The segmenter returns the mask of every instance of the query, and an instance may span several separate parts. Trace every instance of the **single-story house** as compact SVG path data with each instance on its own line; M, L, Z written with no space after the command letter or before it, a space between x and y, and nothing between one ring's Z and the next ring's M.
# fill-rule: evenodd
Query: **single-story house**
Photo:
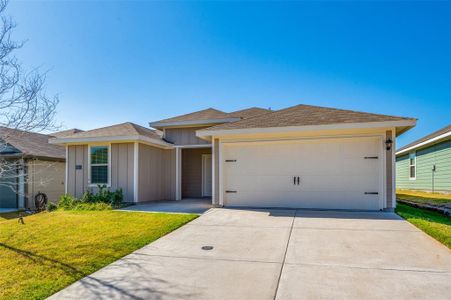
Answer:
M397 150L396 155L396 173L397 171L396 183L398 189L415 190L419 190L431 192L440 192L451 193L451 124L445 127L407 145Z
M120 124L78 133L60 138L50 139L51 143L65 146L67 154L66 167L66 192L80 197L87 188L93 188L98 184L105 184L112 189L123 188L125 201L138 202L161 200L180 200L186 198L210 197L215 206L270 207L377 210L392 209L395 205L395 138L416 125L416 119L305 105L298 105L277 111L258 108L252 108L228 113L212 108L150 123L152 129L129 123Z
M16 209L21 208L34 209L34 197L39 192L45 193L50 201L56 201L60 195L64 193L65 177L65 148L61 146L48 143L49 138L54 137L49 135L23 131L4 127L0 127L0 208L5 209Z

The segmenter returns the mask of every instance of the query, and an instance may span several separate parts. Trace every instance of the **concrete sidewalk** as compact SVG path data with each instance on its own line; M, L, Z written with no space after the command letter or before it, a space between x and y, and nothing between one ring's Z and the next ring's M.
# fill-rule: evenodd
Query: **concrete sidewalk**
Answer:
M450 298L451 282L451 256L449 250L393 213L376 213L276 210L211 209L201 217L139 250L79 281L50 298L55 299L295 299L328 298L375 299L388 298L407 299L411 298L436 299ZM203 246L213 246L212 250L202 250Z

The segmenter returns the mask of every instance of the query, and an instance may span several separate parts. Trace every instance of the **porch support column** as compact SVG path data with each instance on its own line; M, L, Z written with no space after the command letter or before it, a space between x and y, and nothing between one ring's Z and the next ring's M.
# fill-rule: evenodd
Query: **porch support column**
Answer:
M395 166L394 162L395 160L394 156L395 150L395 137L393 136L393 132L390 130L386 132L386 140L391 139L393 143L390 150L385 150L386 154L386 194L385 192L386 198L386 210L392 210L395 206L395 198L394 200L395 188L394 174Z
M180 147L176 147L175 149L176 151L175 156L176 154L176 176L175 180L176 188L176 199L174 200L181 200L182 198L182 157L181 152L182 154L182 150Z
M220 148L219 139L215 139L213 136L212 141L212 156L213 160L212 169L212 180L213 184L212 191L212 204L217 207L222 205L220 197L220 160L221 162L220 153Z
M17 168L17 172L18 176L17 180L18 184L17 195L18 203L18 208L22 209L25 208L25 186L26 182L25 177L25 163L23 159L21 159L19 164Z
M138 142L134 142L134 171L133 190L133 200L135 203L139 201L139 144Z

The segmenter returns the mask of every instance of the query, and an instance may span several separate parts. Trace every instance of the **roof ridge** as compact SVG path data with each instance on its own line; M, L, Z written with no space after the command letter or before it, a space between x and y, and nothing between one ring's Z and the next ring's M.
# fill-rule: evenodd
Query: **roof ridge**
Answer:
M271 110L267 110L267 112L253 116L244 119L236 120L238 121L233 121L226 124L235 124L244 121L252 120L252 119L263 116L264 115L275 113L276 111ZM213 129L216 127L219 127L225 124L222 123L220 124L216 124L218 125L212 126L207 128L208 130Z
M204 129L207 130L226 130L233 129L256 128L282 127L297 126L304 126L327 125L346 123L362 123L373 122L396 121L416 121L416 119L403 117L380 114L351 110L326 107L302 104L298 104L290 107L278 110L265 112L254 116L233 122L221 124Z
M299 104L287 108L287 109L298 106L310 107L315 108L328 109L338 111L354 112L355 113L371 115L376 116L380 116L396 118L400 118L414 120L418 120L415 118L411 118L402 116L398 116L375 113L360 111L352 109L347 109L332 107L315 105L305 104Z
M142 126L138 124L130 122L127 123L129 123L133 126L136 131L136 129L137 127L141 129L142 129L152 132L156 132L156 130Z

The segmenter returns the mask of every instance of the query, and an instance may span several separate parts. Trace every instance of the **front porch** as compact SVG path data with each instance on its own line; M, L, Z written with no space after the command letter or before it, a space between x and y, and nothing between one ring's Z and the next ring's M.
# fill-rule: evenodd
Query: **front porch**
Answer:
M176 147L176 200L189 199L207 199L211 205L212 189L212 152L211 145L194 145L188 146Z

